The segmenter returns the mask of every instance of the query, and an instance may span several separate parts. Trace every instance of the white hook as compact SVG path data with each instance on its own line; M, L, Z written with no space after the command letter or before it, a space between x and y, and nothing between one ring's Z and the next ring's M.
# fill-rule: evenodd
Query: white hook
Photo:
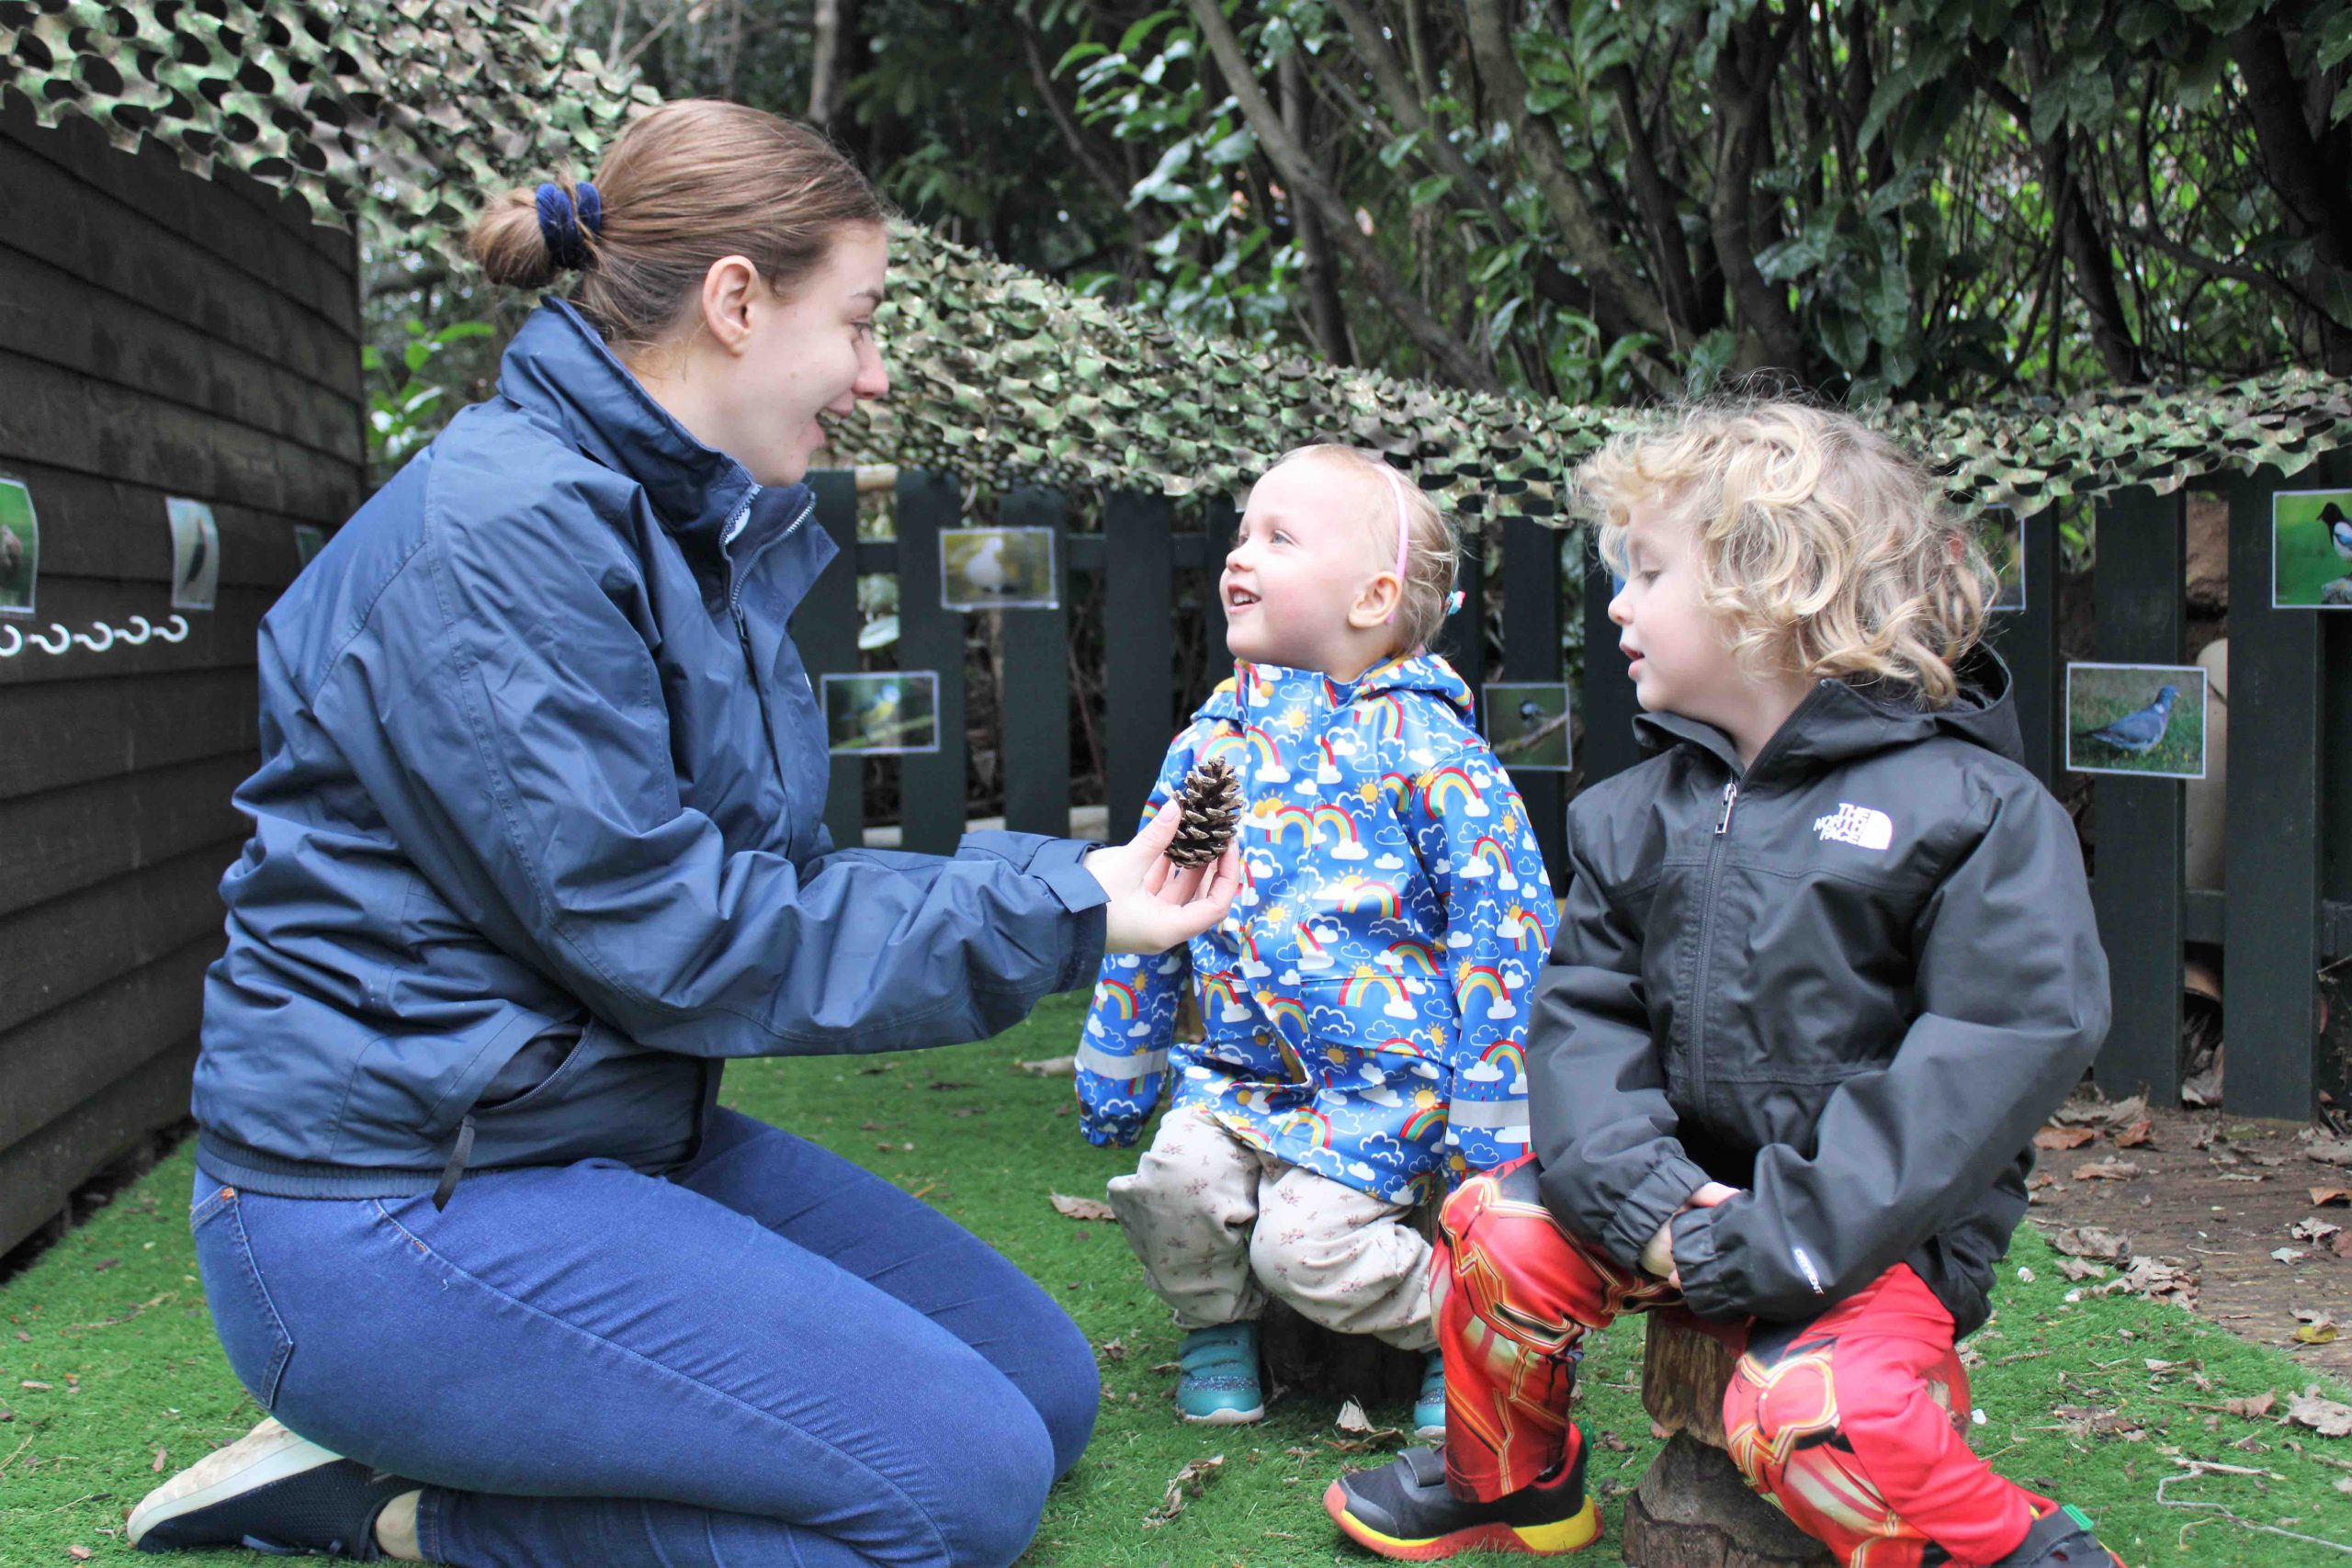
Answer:
M95 637L85 634L74 634L73 640L96 652L105 652L110 649L116 639L115 630L107 622L95 623L95 629L98 636Z
M123 630L118 634L121 641L130 646L139 646L147 641L154 629L144 616L133 615L129 618L137 629L135 636L130 630Z
M29 635L27 639L52 656L61 655L66 652L72 644L72 635L68 627L61 623L52 623L51 630L54 635L54 642L49 637L38 633Z
M21 650L24 640L21 633L13 625L0 624L0 633L5 633L8 638L7 645L0 649L0 658L13 658Z
M175 613L169 617L169 626L175 629L168 630L162 626L153 627L153 635L175 644L185 640L190 630L188 624L180 615Z

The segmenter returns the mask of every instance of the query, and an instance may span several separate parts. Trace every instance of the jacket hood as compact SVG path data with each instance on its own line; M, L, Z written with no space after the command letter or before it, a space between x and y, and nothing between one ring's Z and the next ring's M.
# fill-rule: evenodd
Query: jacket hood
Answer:
M1217 685L1194 716L1231 719L1246 727L1264 724L1269 717L1304 705L1313 719L1343 710L1361 699L1408 691L1427 694L1452 706L1466 724L1475 725L1475 701L1468 685L1441 655L1426 653L1393 659L1370 670L1351 682L1340 683L1322 672L1237 660L1234 674Z
M650 394L582 313L568 300L549 295L509 344L502 362L500 391L524 412L555 424L587 456L640 484L657 517L694 554L718 556L729 527L762 488L739 460L701 442ZM796 512L801 485L770 491L771 504Z
M1804 773L1946 733L2013 761L2022 761L2021 735L2013 701L2014 683L2007 666L1991 649L1979 644L1958 665L1959 690L1951 705L1937 709L1920 704L1916 688L1887 682L1863 686L1835 679L1821 679L1758 755L1755 771ZM1635 716L1636 734L1645 750L1656 752L1684 743L1711 752L1736 773L1742 772L1731 738L1714 727L1671 713L1644 714Z

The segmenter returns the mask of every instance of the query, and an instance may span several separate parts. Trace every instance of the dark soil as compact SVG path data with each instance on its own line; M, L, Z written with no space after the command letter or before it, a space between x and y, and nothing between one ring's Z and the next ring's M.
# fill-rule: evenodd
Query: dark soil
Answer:
M2346 1140L2290 1122L2248 1120L2213 1111L2153 1111L2129 1101L2115 1117L2071 1102L2053 1125L2094 1134L2078 1147L2041 1150L2030 1215L2064 1250L2057 1234L2068 1227L2098 1226L2126 1238L2131 1256L2154 1258L2193 1278L2187 1305L2241 1337L2282 1348L2308 1366L2352 1380L2352 1211L2341 1198L2314 1205L2313 1190L2352 1190L2352 1167L2316 1156L2352 1153ZM2340 1324L2340 1336L2318 1344L2296 1338L2299 1328L2324 1337L2325 1328L2298 1318L2297 1312L2329 1314ZM2103 1178L2076 1174L2109 1162L2136 1169ZM2313 1237L2311 1222L2341 1229ZM2143 1122L2145 1141L2132 1141ZM2301 1257L2273 1257L2279 1248Z

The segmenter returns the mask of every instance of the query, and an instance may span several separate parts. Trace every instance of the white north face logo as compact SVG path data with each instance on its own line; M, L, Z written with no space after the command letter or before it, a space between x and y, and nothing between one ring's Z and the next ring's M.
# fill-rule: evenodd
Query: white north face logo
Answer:
M1840 803L1838 811L1817 818L1814 825L1822 841L1845 843L1873 851L1883 851L1891 846L1894 824L1887 815L1878 810L1848 803Z

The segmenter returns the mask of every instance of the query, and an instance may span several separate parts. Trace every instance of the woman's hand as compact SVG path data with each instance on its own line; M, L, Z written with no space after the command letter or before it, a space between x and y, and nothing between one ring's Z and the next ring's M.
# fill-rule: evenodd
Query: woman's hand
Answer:
M1679 1277L1672 1257L1671 1216L1645 1245L1637 1262L1644 1270L1662 1278L1679 1290ZM1738 1195L1742 1190L1710 1180L1690 1196L1678 1210L1677 1213L1694 1208L1711 1208Z
M1242 883L1238 838L1216 862L1203 867L1180 868L1165 857L1182 821L1182 807L1171 799L1127 844L1091 851L1083 863L1110 897L1105 911L1107 952L1157 954L1208 930L1225 918Z

